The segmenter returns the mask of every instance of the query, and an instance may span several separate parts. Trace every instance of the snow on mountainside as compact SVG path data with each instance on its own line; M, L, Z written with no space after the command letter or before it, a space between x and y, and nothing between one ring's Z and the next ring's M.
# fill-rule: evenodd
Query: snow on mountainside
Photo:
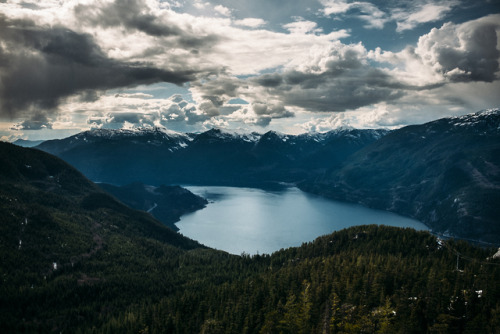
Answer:
M392 211L408 216L416 218L425 223L435 231L465 238L471 238L491 242L498 242L500 234L500 225L498 219L500 212L500 109L491 109L462 116L445 118L419 125L412 125L394 131L353 154L342 167L312 181L303 184L302 189L336 199L359 203L374 208Z
M102 144L114 142L120 142L132 144L137 144L141 143L146 145L167 147L171 152L177 150L187 147L190 141L192 141L195 135L191 134L177 132L157 127L155 128L123 129L95 129L79 133L75 135L59 140L48 140L37 146L40 149L56 155L66 152L81 146L85 146Z
M263 134L224 130L215 128L198 134L185 134L173 133L163 129L117 130L97 130L87 131L64 139L48 141L38 146L37 148L59 156L79 169L92 180L116 184L126 184L138 181L147 184L177 184L181 183L200 184L225 184L269 182L293 182L309 177L312 173L337 166L353 153L389 132L385 130L366 130L346 129L319 134L290 135L269 131Z
M249 133L247 132L235 130L230 130L218 128L213 128L209 130L193 136L193 140L209 140L214 143L216 142L234 140L239 140L250 143L255 143L260 139L262 135L258 133L254 132Z
M159 138L170 139L177 139L192 140L192 135L184 133L177 132L164 128L157 127L153 128L124 129L95 129L87 131L75 135L72 137L76 140L87 140L90 138L104 138L109 139L118 138L135 137L154 136Z
M455 126L468 127L474 127L483 129L486 128L489 130L495 130L500 133L500 124L490 121L493 119L500 117L500 108L495 109L489 109L482 111L474 113L461 116L455 117L450 118L450 122L454 123Z
M443 130L449 133L454 132L471 131L480 135L483 134L495 134L500 132L500 109L496 108L497 109L489 109L465 115L445 118L423 124L424 129L430 133Z

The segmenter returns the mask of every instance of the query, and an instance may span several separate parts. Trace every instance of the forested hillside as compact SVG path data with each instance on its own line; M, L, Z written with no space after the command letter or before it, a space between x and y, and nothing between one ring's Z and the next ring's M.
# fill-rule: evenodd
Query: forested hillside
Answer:
M500 261L491 258L496 250L476 248L466 243L440 240L426 232L378 226L358 226L322 237L301 247L282 250L271 255L237 256L206 248L172 231L145 213L129 209L106 194L65 163L45 153L0 143L0 217L0 253L2 257L0 295L0 325L3 333L67 332L80 333L388 333L497 333L500 326Z
M124 313L105 322L100 328L105 332L110 332L225 333L498 333L500 326L500 288L497 281L500 274L500 262L486 259L489 252L466 244L439 240L425 232L373 226L359 226L323 237L301 247L280 251L271 256L259 255L253 257L229 258L221 263L230 279L225 281L211 278L194 282L171 298L163 298L156 303L145 303L131 307ZM203 256L204 263L208 264L221 259L206 251Z
M135 209L145 211L149 213L170 228L177 231L178 229L175 223L179 221L180 217L184 214L204 208L208 204L207 200L192 193L188 190L179 186L168 186L162 185L158 187L150 186L138 182L123 186L116 186L100 182L99 187L111 194L128 206Z

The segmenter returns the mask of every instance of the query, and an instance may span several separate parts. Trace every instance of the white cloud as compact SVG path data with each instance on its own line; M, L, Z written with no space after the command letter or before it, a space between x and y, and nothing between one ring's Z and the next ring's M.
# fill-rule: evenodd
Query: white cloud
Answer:
M328 16L334 14L340 14L345 13L350 10L353 6L353 4L348 2L344 0L320 0L321 4L325 7L322 10L324 14Z
M459 5L459 0L452 0L438 1L434 0L424 1L415 1L404 3L404 4L397 2L397 7L392 7L394 3L386 2L378 6L371 2L363 1L331 0L320 0L323 7L321 11L325 16L333 16L337 18L345 16L355 17L366 22L365 28L372 29L382 29L387 22L395 21L397 26L396 30L400 32L413 29L419 25L430 22L434 22L442 19L455 7ZM384 5L384 10L380 9Z
M322 29L317 29L317 23L315 22L303 20L300 20L293 22L284 25L282 26L293 34L305 34L313 32L322 32Z
M231 16L231 11L230 9L226 7L221 5L218 5L214 7L214 10L220 14L227 17Z
M412 10L401 10L397 9L392 12L392 17L397 23L397 31L401 31L408 30L412 29L421 24L429 22L437 21L443 18L448 13L453 9L454 3L449 1L447 2L442 2L439 4L428 3L421 6L417 7Z
M195 0L193 4L194 7L201 10L202 9L203 9L208 6L210 6L210 3L209 2L205 2L197 0Z
M384 25L388 20L387 14L381 10L373 4L369 2L361 2L357 1L353 2L348 2L344 0L321 0L321 2L324 7L322 11L326 16L330 16L334 15L337 16L341 14L345 14L352 10L356 9L361 14L353 14L353 16L366 22L365 28L383 29Z
M237 20L233 21L234 24L238 26L242 26L246 27L255 28L260 27L265 25L266 23L267 22L262 19L258 18L244 18L246 19Z

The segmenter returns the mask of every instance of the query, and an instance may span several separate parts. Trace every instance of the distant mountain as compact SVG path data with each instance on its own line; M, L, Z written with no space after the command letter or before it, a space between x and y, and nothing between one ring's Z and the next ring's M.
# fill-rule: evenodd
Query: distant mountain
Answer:
M17 140L12 143L14 144L23 147L33 147L38 145L44 142L44 140L33 140L17 139Z
M305 179L316 173L341 164L353 153L387 134L388 130L367 130L343 129L321 134L286 135L271 131L264 134L227 132L219 129L213 129L200 134L183 134L156 128L136 130L96 130L88 131L60 140L49 140L36 147L56 155L73 165L94 181L123 185L138 181L147 184L183 184L253 185L274 182L294 182Z
M429 226L435 231L460 237L499 243L500 233L500 109L495 109L459 117L446 118L420 125L408 126L393 132L352 155L345 165L311 181L301 184L302 189L335 199L360 203L367 206L396 212L408 216L415 217Z
M174 230L178 230L175 224L183 214L204 208L208 204L207 200L199 196L195 195L188 190L179 186L168 186L162 185L158 187L145 185L137 182L124 186L116 186L102 183L97 185L114 196L122 202L132 208L148 212L156 218Z

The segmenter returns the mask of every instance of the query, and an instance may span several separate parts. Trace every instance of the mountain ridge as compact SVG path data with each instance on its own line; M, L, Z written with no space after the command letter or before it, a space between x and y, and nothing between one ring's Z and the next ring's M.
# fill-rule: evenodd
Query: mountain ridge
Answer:
M497 218L500 214L500 109L492 109L463 116L445 118L419 125L413 125L396 130L352 155L347 163L341 167L300 185L301 189L335 199L358 203L371 207L391 211L418 219L437 232L467 238L498 243L500 235L500 223Z
M122 185L129 184L137 181L147 184L157 185L164 184L199 184L242 185L261 184L271 182L293 182L304 179L311 175L312 169L326 169L339 164L355 151L386 134L388 130L366 130L346 129L323 134L299 135L279 135L271 130L265 134L249 133L235 133L217 129L212 129L199 134L185 134L172 136L158 129L144 129L140 130L96 130L88 131L60 140L51 140L40 144L35 148L57 155L77 168L93 181Z

